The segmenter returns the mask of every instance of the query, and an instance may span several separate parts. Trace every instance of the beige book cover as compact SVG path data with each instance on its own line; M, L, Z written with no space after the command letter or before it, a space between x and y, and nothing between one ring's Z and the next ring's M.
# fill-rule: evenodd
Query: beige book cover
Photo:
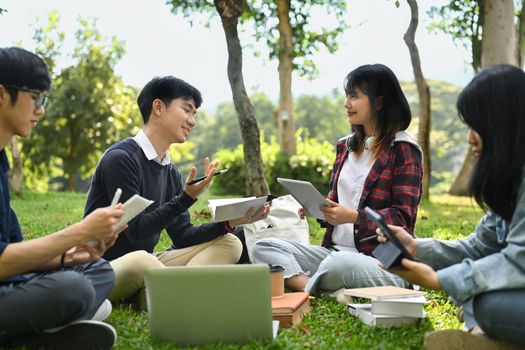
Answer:
M421 296L425 296L427 292L418 291L410 289L393 286L382 286L378 287L358 288L345 289L344 294L350 296L356 297L367 298L373 300L384 300L398 298L404 298Z

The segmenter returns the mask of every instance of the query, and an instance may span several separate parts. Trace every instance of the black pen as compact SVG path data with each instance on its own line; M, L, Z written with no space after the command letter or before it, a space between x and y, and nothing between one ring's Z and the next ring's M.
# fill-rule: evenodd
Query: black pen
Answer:
M187 185L192 185L201 181L205 179L206 179L207 176L203 176L198 178L197 178L187 183ZM218 171L212 176L216 176L224 173L228 171L228 169L224 169L219 171Z

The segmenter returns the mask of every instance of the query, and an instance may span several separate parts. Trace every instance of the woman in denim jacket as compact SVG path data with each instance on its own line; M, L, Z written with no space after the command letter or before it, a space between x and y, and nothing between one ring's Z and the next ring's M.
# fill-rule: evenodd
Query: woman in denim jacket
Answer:
M434 331L426 336L425 343L428 349L463 348L499 348L507 342L525 347L525 172L525 74L521 69L507 65L497 65L484 70L471 81L459 96L457 106L460 116L470 128L468 140L477 159L470 182L470 192L482 208L489 208L472 235L466 238L450 242L433 239L416 239L399 227L391 226L395 234L419 262L403 259L402 264L404 269L390 270L411 282L427 288L446 291L452 300L463 307L466 332L455 330ZM384 243L386 239L382 232L378 232L380 242Z

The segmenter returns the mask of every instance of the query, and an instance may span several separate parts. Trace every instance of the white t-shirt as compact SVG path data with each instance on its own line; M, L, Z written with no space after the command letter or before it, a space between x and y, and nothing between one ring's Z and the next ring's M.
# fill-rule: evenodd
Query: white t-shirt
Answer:
M363 190L365 182L374 162L373 155L370 150L364 149L360 156L357 158L354 152L349 152L348 156L343 165L338 180L337 187L338 199L339 203L345 207L357 210ZM335 247L340 250L351 251L357 252L354 240L354 223L346 223L335 226L332 236L332 241Z

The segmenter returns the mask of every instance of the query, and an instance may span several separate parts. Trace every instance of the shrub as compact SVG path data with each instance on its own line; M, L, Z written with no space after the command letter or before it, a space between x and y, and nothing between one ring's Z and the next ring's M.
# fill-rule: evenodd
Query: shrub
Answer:
M280 147L273 136L270 143L261 142L261 152L266 178L272 194L280 195L287 193L276 181L276 177L283 177L309 181L324 194L327 195L329 177L335 155L335 147L326 141L321 142L314 138L309 138L307 133L301 129L296 132L297 144L297 154L290 157L280 152ZM226 176L221 176L214 179L214 192L218 194L226 194L245 195L245 178L243 146L239 144L234 150L222 149L214 155L214 159L220 160L222 165L230 170Z

